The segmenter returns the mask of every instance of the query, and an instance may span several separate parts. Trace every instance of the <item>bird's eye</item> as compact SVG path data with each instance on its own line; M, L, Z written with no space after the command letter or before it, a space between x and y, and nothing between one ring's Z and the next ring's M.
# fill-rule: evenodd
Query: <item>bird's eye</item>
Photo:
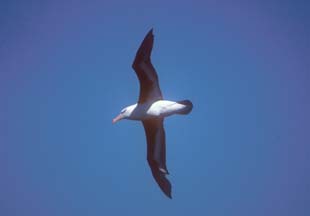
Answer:
M121 111L121 115L122 114L126 112L126 109L125 109Z

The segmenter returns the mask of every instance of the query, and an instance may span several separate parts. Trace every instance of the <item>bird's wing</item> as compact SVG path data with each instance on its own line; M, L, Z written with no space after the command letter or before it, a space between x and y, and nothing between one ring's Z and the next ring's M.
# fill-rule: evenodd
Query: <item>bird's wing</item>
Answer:
M140 93L138 103L153 102L162 99L162 94L159 85L158 77L156 71L151 62L151 57L150 59L154 39L153 32L152 28L145 37L139 48L137 52L132 66L136 73L140 83Z
M147 160L151 169L153 177L154 177L157 183L163 192L171 199L171 185L169 181L166 177L166 175L168 172L166 165L166 152L165 137L165 133L163 125L163 117L158 119L150 119L142 121L145 130L147 141Z

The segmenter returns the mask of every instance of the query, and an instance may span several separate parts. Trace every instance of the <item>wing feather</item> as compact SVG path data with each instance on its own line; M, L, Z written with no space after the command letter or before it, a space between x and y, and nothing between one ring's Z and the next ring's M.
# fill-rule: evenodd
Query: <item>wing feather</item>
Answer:
M158 77L156 71L151 62L151 54L153 46L154 37L152 28L145 37L140 46L137 52L132 66L136 73L140 83L140 92L139 96L138 103L144 103L149 101L152 102L162 99L162 94L159 85Z
M145 130L147 141L147 160L151 169L154 178L161 189L170 199L171 197L171 184L167 178L165 177L168 172L166 165L166 152L165 137L165 133L163 125L163 118L158 119L151 119L143 121L143 125Z

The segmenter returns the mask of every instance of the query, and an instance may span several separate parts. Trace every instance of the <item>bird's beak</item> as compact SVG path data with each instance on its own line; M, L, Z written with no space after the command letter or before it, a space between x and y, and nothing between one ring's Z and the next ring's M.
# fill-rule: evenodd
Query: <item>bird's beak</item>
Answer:
M123 116L124 115L120 114L111 121L114 123L115 123L123 118Z

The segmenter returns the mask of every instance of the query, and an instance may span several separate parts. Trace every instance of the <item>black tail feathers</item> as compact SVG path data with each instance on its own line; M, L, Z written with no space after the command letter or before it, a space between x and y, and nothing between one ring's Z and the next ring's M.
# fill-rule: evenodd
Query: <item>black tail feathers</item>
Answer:
M193 105L191 101L189 100L184 100L176 102L180 104L187 106L186 107L178 112L178 114L180 114L185 115L190 113L193 107Z

